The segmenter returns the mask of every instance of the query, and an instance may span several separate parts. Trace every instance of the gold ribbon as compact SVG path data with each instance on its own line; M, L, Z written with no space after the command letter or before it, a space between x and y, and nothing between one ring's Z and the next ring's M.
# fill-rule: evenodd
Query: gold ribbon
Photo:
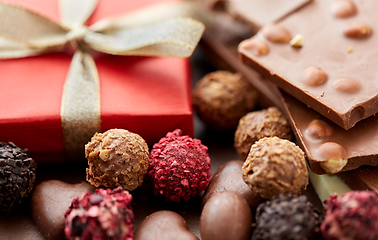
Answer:
M39 55L48 52L65 51L68 45L74 45L76 49L64 85L61 106L61 117L65 148L69 153L74 154L82 151L84 145L95 132L101 131L99 78L94 61L89 52L94 50L99 52L116 55L153 56L180 57L190 57L205 29L203 24L191 18L185 18L179 16L194 16L197 7L188 2L162 4L145 8L140 11L116 17L103 19L88 27L84 25L96 7L98 0L60 0L61 23L55 22L25 8L0 2L0 59L9 59Z

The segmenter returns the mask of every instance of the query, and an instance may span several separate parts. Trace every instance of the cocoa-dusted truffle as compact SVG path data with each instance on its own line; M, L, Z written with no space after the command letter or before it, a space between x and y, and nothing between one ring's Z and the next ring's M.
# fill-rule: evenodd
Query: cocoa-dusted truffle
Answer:
M167 201L175 201L179 202L181 199L188 200L196 194L205 190L211 176L210 169L211 166L210 159L207 153L208 148L202 144L200 140L192 138L188 136L181 136L182 131L177 129L172 132L167 133L165 137L161 138L159 142L154 145L150 155L150 165L148 173L148 177L152 180L155 194L160 194L164 196Z
M26 198L33 188L36 176L36 164L32 158L28 157L27 150L21 149L11 142L8 143L0 142L0 213L3 212L6 216L13 210L16 205L22 202L22 200Z
M96 187L102 186L105 187L114 188L121 185L124 189L131 191L142 185L143 181L148 169L149 163L149 153L148 146L144 139L137 134L121 129L111 129L103 133L96 133L85 147L85 153L88 160L89 169L87 169L87 181Z
M260 139L264 137L271 137L276 136L280 138L285 139L291 140L293 136L289 123L282 113L278 108L274 107L270 107L259 111L255 111L247 114L240 119L239 124L235 133L234 142L234 146L240 156L242 160L245 160L250 150L251 145Z
M286 196L281 195L271 201L267 201L259 205L256 212L256 227L251 240L269 240L274 239L297 240L308 240L312 239L314 240L321 239L320 229L320 225L322 218L318 210L316 210L304 195L297 197L292 195Z
M332 196L324 201L324 209L325 213L324 220L321 225L322 236L327 240L350 239L357 240L378 239L378 196L375 192L367 191L353 191L344 194L338 198L336 194Z
M251 189L264 198L270 199L280 194L286 194L291 193L299 195L303 189L304 191L308 184L308 172L304 152L297 146L293 143L285 139L281 139L277 137L267 137L261 139L251 146L249 154L242 167L242 171L243 179Z
M95 239L102 240L109 239L114 240L118 239L131 240L133 239L133 225L134 215L131 206L132 196L120 186L112 190L108 189L96 189L96 193L86 193L80 198L76 196L65 213L65 235L67 239L83 240L88 239Z
M195 86L192 93L193 105L199 117L207 127L217 130L224 130L235 129L237 126L240 118L255 108L257 98L258 94L251 84L238 73L233 73L225 71L218 71L205 75Z

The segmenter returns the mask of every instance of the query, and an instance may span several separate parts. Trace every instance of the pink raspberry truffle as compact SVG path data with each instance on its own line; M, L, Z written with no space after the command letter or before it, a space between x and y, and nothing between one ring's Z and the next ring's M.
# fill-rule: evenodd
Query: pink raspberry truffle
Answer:
M337 194L332 196L324 202L324 207L325 213L324 220L321 225L321 231L323 236L326 240L351 239L355 240L378 239L378 196L375 192L367 191L354 191L343 194L341 197L337 198Z
M103 240L101 239L122 240L133 240L133 223L134 215L131 206L132 196L120 186L112 190L110 189L96 189L96 193L86 193L80 198L78 197L74 198L65 214L65 235L67 239L73 239L77 240L92 239Z
M181 199L188 200L196 194L205 190L211 176L210 170L211 166L210 159L207 153L208 148L202 144L200 140L192 138L188 136L181 136L182 131L177 129L172 132L167 133L165 137L161 138L159 142L154 145L150 155L150 164L148 173L148 177L152 180L154 188L154 192L157 196L158 192L165 197L167 201L173 201L180 202Z

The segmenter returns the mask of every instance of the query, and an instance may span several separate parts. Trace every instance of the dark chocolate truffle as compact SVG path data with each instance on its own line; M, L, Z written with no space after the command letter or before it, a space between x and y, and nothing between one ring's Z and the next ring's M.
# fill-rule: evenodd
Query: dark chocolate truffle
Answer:
M225 191L214 194L206 203L202 211L200 219L200 231L202 240L245 240L250 239L250 236L252 224L252 214L248 204L242 196L234 192Z
M227 71L215 71L217 72L210 73L203 77L195 86L192 93L193 105L199 117L207 127L217 130L224 130L235 129L237 126L240 118L255 108L257 98L258 94L251 84L238 73L235 74Z
M0 213L2 212L7 215L20 203L26 198L33 188L36 176L36 164L32 158L28 157L27 150L24 150L18 147L12 142L7 143L3 142L0 142Z
M337 195L333 195L324 201L324 207L325 213L324 220L321 225L322 236L327 240L346 239L360 240L373 239L378 239L378 196L375 192L369 191L353 191L344 194L338 198Z
M64 215L65 217L65 235L67 239L84 240L84 239L113 240L121 239L128 240L133 240L133 235L134 215L131 206L132 197L129 192L122 189L122 187L118 187L112 190L108 189L96 189L96 193L86 193L81 198L75 197Z
M87 171L87 181L96 187L100 187L100 186L112 188L119 186L121 186L125 189L131 191L142 185L143 181L148 169L149 163L149 153L148 146L144 139L137 134L121 129L111 129L103 133L96 133L85 147L85 153L88 160L89 168Z
M270 107L270 108L252 112L247 114L240 119L239 124L235 133L234 144L235 148L239 154L242 160L245 160L250 150L252 144L253 144L260 139L266 137L271 137L276 136L280 138L285 139L291 140L293 136L289 123L282 113L278 108L274 107Z
M148 177L152 180L154 188L154 193L163 195L167 201L175 201L179 202L181 199L188 200L193 196L205 190L211 176L210 170L211 166L210 159L207 153L208 148L202 144L200 140L192 138L188 136L181 136L182 131L177 129L172 132L167 133L166 137L161 138L159 142L154 144L150 157L150 166L148 174Z
M281 195L271 201L267 201L259 205L256 214L256 227L251 240L269 240L274 239L297 240L308 240L312 239L314 240L321 239L320 229L321 217L319 211L314 208L304 195L297 197L292 195L288 196Z
M290 193L300 195L301 191L306 189L308 182L308 171L304 152L297 146L293 143L285 139L281 139L277 137L267 137L261 139L252 145L250 152L242 167L242 171L243 179L252 190L264 198L270 199L281 194L286 194Z

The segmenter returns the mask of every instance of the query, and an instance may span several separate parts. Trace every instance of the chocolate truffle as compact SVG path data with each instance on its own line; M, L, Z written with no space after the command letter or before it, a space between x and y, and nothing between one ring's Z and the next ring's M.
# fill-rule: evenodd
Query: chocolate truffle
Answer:
M252 112L247 114L240 119L239 124L235 133L234 142L234 146L240 156L242 160L245 160L250 150L252 144L264 137L271 137L276 136L280 138L285 139L291 140L293 136L289 123L282 113L278 108L274 107L270 107L270 108Z
M221 166L213 176L210 182L202 199L202 206L204 206L211 196L218 192L229 191L235 192L241 195L246 201L249 205L252 210L255 210L259 204L263 201L259 194L255 193L244 181L242 177L241 170L242 164L243 166L243 161L239 160L233 160L227 162Z
M237 127L240 118L255 108L257 98L258 94L251 84L238 73L233 73L225 71L217 71L206 75L199 81L197 83L192 92L193 105L199 117L204 123L208 127L219 131L233 129Z
M185 240L199 240L194 234L190 232L187 224L182 216L175 212L166 210L161 210L156 212L155 212L148 216L146 218L140 225L135 232L134 240L178 240L176 239Z
M250 152L242 167L243 180L247 183L250 188L264 198L270 199L281 194L286 194L291 193L299 195L303 189L304 191L308 184L308 171L305 156L302 150L293 143L285 139L281 139L277 137L267 137L261 139L252 145Z
M65 217L65 235L67 239L83 240L86 239L110 239L114 240L118 239L133 240L133 225L134 215L131 206L132 197L129 192L122 189L122 187L118 187L112 190L108 189L96 189L96 193L86 193L81 198L75 197L64 215Z
M33 188L36 176L36 164L32 158L28 157L27 150L21 149L11 142L8 143L0 142L0 214L3 213L7 215L20 203L26 198Z
M148 169L149 163L149 153L148 146L144 139L137 134L121 129L111 129L103 133L96 133L85 147L85 153L88 160L89 168L87 171L87 181L96 187L102 186L105 187L114 188L121 185L125 190L131 191L142 185L143 181Z
M322 218L318 210L316 210L304 195L297 197L292 195L288 196L281 195L271 201L267 201L259 205L256 214L256 227L251 240L269 240L274 239L297 240L314 240L321 239L320 229L320 225Z
M202 240L227 240L231 239L236 240L245 240L250 239L250 236L252 224L252 214L248 204L242 196L234 192L224 191L214 194L207 202L202 211L200 219L200 231Z
M148 173L148 177L152 180L155 194L160 194L164 196L167 201L175 201L179 202L181 199L188 200L196 194L205 190L211 176L210 170L211 166L210 159L207 153L208 148L202 144L200 140L192 138L188 136L181 136L182 131L177 129L172 132L167 133L165 137L161 138L159 142L154 145L151 151L150 160L150 165Z
M64 239L64 233L65 221L64 214L74 198L88 192L93 192L96 190L93 186L86 182L71 184L57 180L47 180L37 185L33 191L31 201L31 213L33 221L35 225L43 237L47 240L53 240Z
M361 240L370 239L378 239L378 196L375 192L367 191L353 191L344 194L338 198L336 194L332 196L324 201L324 209L325 213L324 220L321 225L321 231L323 236L326 240L347 239Z

